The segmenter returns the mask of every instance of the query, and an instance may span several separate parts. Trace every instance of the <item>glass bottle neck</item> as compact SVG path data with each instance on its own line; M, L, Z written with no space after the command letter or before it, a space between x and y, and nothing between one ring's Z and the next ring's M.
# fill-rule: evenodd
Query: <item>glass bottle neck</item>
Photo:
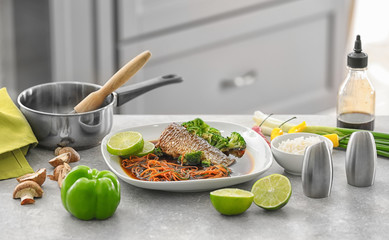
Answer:
M348 69L348 78L357 79L367 79L367 67L365 68L355 68L347 67Z

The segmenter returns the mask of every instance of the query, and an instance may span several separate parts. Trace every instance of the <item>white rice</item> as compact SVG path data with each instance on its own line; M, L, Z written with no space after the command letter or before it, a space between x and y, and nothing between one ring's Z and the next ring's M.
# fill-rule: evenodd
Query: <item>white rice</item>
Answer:
M278 149L285 152L294 154L303 155L306 148L321 141L320 137L315 136L316 137L312 136L306 138L302 137L300 137L290 140L292 139L288 139L284 141L283 141L279 144Z

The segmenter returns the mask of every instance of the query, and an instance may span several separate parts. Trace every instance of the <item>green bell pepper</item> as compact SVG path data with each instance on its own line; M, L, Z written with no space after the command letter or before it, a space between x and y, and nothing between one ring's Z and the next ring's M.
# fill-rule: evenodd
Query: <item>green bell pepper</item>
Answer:
M89 167L80 165L74 168L65 178L61 189L61 197L64 208L76 217L83 220L89 220L94 218L99 219L105 219L111 217L114 213L120 202L120 184L116 175L109 171L99 171L95 169L90 169Z

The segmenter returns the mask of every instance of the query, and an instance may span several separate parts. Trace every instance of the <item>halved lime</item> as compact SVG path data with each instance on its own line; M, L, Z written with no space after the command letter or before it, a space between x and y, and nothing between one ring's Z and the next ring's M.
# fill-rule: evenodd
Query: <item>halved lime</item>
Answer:
M210 198L212 203L216 210L222 214L227 215L235 215L240 214L244 212L251 206L254 196L251 192L240 189L234 188L226 188L222 189L216 190L210 193Z
M141 157L153 152L155 148L155 145L152 143L148 141L144 141L144 145L142 150L138 153L137 152L136 156Z
M126 131L128 132L121 132L114 135L108 140L107 145L107 151L112 154L121 156L128 155L133 155L140 152L143 148L144 142L142 135L138 132L130 131Z
M273 174L266 177L262 178L255 182L253 186L251 191L254 195L254 203L260 207L269 210L276 210L281 208L286 205L290 198L292 191L290 182L288 178L280 174Z

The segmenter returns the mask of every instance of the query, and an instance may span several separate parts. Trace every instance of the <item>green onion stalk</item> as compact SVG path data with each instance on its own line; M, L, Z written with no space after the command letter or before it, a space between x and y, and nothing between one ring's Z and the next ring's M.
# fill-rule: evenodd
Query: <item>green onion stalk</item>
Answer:
M354 132L362 130L356 129L342 128L323 126L307 126L302 132L313 133L320 135L333 134L337 134L339 138L339 147L346 150L350 135ZM280 126L284 121L271 117L267 114L265 114L257 110L254 114L253 119L258 126L262 123L261 128L263 134L270 136L272 129ZM378 155L389 158L389 134L380 132L370 131L371 132L375 140L377 152ZM287 122L280 127L284 132L288 132L290 128L291 128L297 125Z

